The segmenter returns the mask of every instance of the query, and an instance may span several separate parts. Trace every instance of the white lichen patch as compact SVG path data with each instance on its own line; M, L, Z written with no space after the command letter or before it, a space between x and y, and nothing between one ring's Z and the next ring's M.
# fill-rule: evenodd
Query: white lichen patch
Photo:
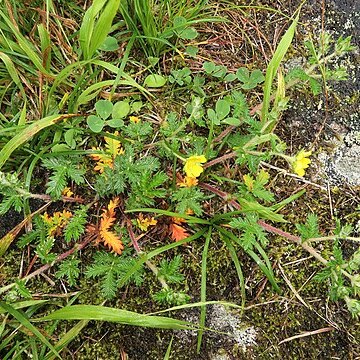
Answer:
M252 346L256 344L256 329L251 326L247 326L242 323L241 319L238 315L231 312L226 308L222 305L213 305L210 313L208 319L207 326L217 331L226 333L230 337L235 341L237 345L245 350L247 347Z
M257 332L255 328L242 322L241 317L237 312L227 308L221 304L207 306L206 319L206 323L205 325L208 330L205 331L203 337L203 344L211 345L213 353L211 359L226 360L227 358L227 349L236 348L246 352L247 348L256 345L256 338ZM182 343L194 343L199 332L191 330L177 330L173 332L177 338L181 339ZM200 311L197 309L189 309L182 313L181 318L194 324L199 323Z
M360 186L360 132L350 132L345 138L343 143L336 148L332 154L328 155L322 154L319 158L324 163L324 170L329 182L335 184L339 184L345 182L350 185L355 186Z

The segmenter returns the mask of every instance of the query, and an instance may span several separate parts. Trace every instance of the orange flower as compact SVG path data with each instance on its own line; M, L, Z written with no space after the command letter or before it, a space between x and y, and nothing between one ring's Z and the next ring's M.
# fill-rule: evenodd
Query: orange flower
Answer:
M181 187L189 187L196 186L198 184L198 180L195 177L185 176L186 177L182 180L177 182L177 185Z

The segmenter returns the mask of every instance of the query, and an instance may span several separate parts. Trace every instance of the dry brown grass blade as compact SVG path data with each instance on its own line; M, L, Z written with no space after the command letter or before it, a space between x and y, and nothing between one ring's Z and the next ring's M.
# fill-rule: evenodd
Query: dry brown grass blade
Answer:
M12 242L23 228L32 218L34 216L44 211L51 203L51 201L50 201L44 205L40 208L34 212L28 215L22 222L17 225L4 236L0 239L0 256L3 256L6 251Z
M291 337L285 339L279 342L278 345L291 341L297 339L301 338L318 334L326 332L332 331L335 329L332 327L325 327L327 328L323 328L316 330L312 331L308 331Z

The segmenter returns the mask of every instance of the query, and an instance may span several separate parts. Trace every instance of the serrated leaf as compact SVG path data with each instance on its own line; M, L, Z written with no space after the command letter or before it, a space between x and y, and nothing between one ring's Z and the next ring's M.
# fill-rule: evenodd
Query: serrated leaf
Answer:
M244 183L249 191L250 191L251 193L254 188L254 180L252 176L248 174L245 174L243 177Z
M167 80L164 76L157 74L151 74L146 77L144 81L144 86L150 87L153 88L159 88L165 85Z
M311 238L315 238L320 236L318 224L318 219L316 214L308 214L305 224L295 224L297 229L298 230L303 241L304 241Z

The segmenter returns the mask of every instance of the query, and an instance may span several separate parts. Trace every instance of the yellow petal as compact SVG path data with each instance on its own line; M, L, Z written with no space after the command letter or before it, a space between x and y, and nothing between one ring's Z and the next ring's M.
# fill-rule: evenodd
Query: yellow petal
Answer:
M197 178L202 173L204 169L203 170L202 164L206 162L207 160L204 155L194 155L185 160L184 171L188 177L195 178Z

